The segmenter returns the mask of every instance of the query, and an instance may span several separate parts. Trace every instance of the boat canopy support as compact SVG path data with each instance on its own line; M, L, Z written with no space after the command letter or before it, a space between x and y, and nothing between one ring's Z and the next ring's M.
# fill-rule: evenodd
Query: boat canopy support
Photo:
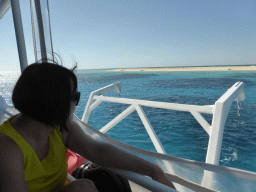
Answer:
M20 62L21 72L23 72L28 65L26 49L25 42L24 34L23 29L22 19L21 16L19 0L11 0L11 4L13 17L15 31L17 44L19 57Z
M30 0L31 16L32 30L33 36L34 50L35 58L35 62L44 62L48 60L53 60L54 62L54 57L52 41L51 29L50 18L49 4L48 0Z
M54 56L53 51L51 31L50 18L49 7L48 0L30 0L31 12L31 17L32 27L34 46L35 58L35 62L42 61L42 62L47 61L48 58L54 61ZM26 50L24 34L19 0L0 0L0 20L3 16L9 9L11 6L12 10L13 18L15 31L18 50L21 72L23 72L28 65L27 55ZM41 57L37 54L40 53Z

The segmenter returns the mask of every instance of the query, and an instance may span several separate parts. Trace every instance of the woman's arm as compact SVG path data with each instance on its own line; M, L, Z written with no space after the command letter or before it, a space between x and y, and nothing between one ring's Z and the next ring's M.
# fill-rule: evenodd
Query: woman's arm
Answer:
M28 188L26 184L25 176L23 166L24 162L24 158L22 150L16 142L10 138L7 138L7 136L5 136L1 138L0 147L0 191L7 192L18 192L16 191L23 192L29 192Z
M150 177L153 179L171 187L175 189L172 183L168 179L160 167L152 163L118 148L110 144L103 143L96 140L92 138L82 131L82 130L78 124L72 121L67 125L70 130L67 138L66 145L69 149L82 156L99 165L104 167L111 168L122 169L139 173Z
M101 166L109 168L125 169L126 170L136 172L150 177L155 180L164 184L174 189L175 189L174 185L172 183L166 176L161 168L155 164L152 163L137 156L120 149L110 144L105 144L106 143L99 145L96 151L96 152L98 159L94 161L93 162Z

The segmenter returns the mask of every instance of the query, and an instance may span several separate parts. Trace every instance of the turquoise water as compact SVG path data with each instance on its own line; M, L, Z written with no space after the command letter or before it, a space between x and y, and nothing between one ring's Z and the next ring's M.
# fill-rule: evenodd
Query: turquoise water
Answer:
M81 93L81 99L79 104L76 109L75 113L81 120L90 92L103 87L117 81L121 81L122 85L121 98L127 98L140 99L175 103L201 105L211 105L232 86L235 82L240 81L244 82L246 99L242 104L240 112L241 116L237 116L237 106L235 101L233 104L226 122L223 140L222 150L220 160L220 165L256 172L256 131L255 127L256 107L256 72L235 72L231 71L223 72L113 72L105 70L78 70L76 73L78 80L78 89ZM190 113L151 108L143 107L145 112L167 153L174 156L204 162L205 160L208 143L208 135ZM133 113L110 130L107 135L121 142L147 150L156 151L137 113ZM94 127L98 130L110 121L128 107L127 105L108 103L102 103L91 114L88 124ZM18 78L20 73L8 72L2 72L0 78L0 94L6 98L8 104L12 104L11 99L11 94L15 83ZM108 96L118 96L114 91L106 94ZM210 124L212 115L204 115Z

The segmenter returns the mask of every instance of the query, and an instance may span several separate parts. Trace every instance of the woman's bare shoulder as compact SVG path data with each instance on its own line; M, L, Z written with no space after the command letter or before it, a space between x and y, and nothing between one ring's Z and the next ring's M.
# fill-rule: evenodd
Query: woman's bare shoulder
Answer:
M17 191L24 192L29 192L29 191L26 185L23 167L24 161L24 159L22 151L16 142L9 137L1 133L0 134L0 176L1 180L0 185L0 191L6 191L13 192Z
M0 153L1 151L0 159L3 156L8 155L6 154L10 155L14 155L16 159L17 158L22 158L20 159L23 163L24 160L23 155L23 153L21 149L17 143L12 139L8 136L2 133L0 133Z

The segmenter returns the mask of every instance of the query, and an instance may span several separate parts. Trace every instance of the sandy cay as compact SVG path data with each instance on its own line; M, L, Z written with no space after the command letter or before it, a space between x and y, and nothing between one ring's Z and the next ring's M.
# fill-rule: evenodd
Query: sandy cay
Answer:
M155 68L151 67L147 68L125 68L109 70L112 71L149 71L170 71L168 72L175 71L256 71L256 66L252 65L250 66L218 66L200 67L163 67Z

